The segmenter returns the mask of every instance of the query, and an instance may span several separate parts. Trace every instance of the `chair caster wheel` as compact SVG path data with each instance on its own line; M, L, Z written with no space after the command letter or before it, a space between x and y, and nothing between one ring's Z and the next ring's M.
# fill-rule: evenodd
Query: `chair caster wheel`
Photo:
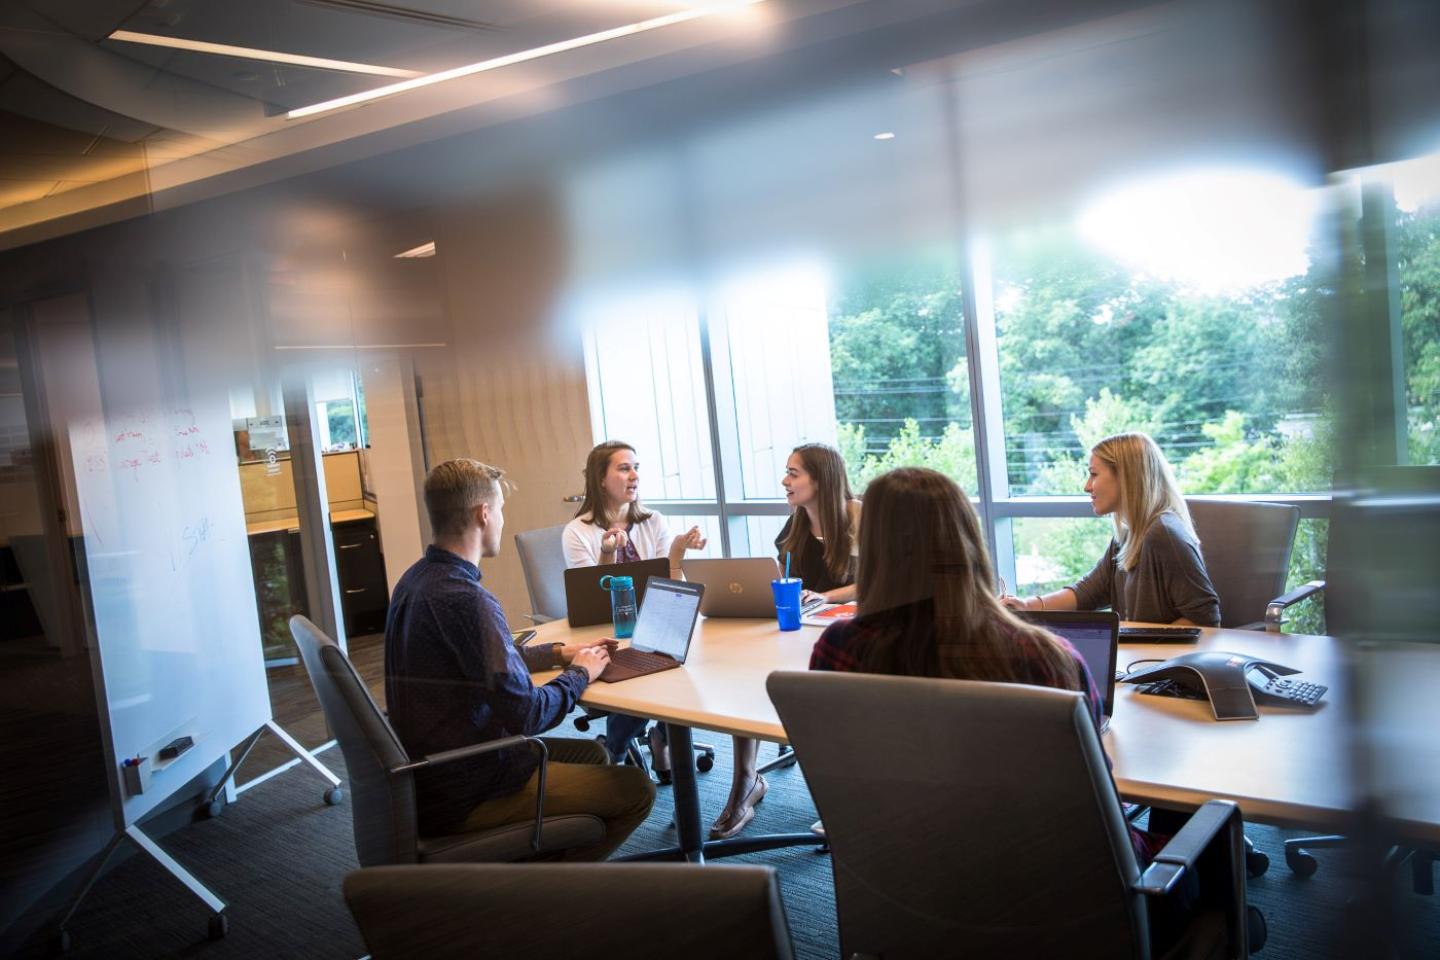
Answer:
M343 788L336 786L325 791L323 795L323 799L326 804L332 806L337 805L343 800Z
M221 797L217 797L212 800L203 808L203 812L206 817L210 819L214 819L219 817L225 809L225 800Z
M1247 928L1249 952L1253 954L1263 948L1268 939L1268 927L1264 915L1255 906L1247 906Z
M1267 872L1270 863L1268 855L1258 850L1247 850L1245 857L1246 875L1250 878L1258 878Z
M574 727L581 732L587 732L589 729L591 724L589 719L583 716L574 719Z
M1287 849L1285 854L1286 864L1295 875L1302 878L1312 877L1318 869L1318 861L1307 851L1302 848Z
M696 759L696 767L698 771L703 773L708 772L714 768L714 756L711 754L703 754Z
M228 932L228 918L222 913L213 915L209 918L208 929L208 936L210 940L220 940L224 938Z

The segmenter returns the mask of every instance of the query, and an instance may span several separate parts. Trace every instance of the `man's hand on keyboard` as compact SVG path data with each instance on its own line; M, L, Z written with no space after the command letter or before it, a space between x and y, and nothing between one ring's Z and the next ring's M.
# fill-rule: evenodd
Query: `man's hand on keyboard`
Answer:
M572 663L585 669L591 682L596 682L610 662L610 649L604 642L585 646L575 654Z
M618 648L618 641L612 638L605 638L583 643L571 643L563 644L561 648L561 655L564 663L572 663L579 652L584 649L601 646L611 653Z

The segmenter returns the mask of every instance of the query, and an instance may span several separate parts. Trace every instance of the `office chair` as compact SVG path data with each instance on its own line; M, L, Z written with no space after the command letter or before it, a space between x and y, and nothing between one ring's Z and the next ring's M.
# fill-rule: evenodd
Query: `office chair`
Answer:
M335 642L302 615L291 617L289 625L322 711L342 750L350 782L353 827L358 861L364 865L514 861L602 842L606 833L602 819L589 815L544 816L542 788L534 820L471 833L431 837L419 836L416 823L414 771L502 749L534 749L540 756L541 785L547 762L543 743L534 737L512 737L412 760L347 657Z
M1226 628L1280 631L1278 618L1270 622L1270 606L1284 598L1288 567L1300 516L1298 507L1274 503L1196 498L1186 500L1207 570L1220 602L1221 626Z
M578 863L371 868L350 873L344 881L344 896L374 960L424 957L428 960L522 957L543 960L624 957L628 960L728 960L740 957L762 960L793 960L793 950L775 870L762 866L707 866L649 863ZM636 922L635 908L643 906L644 922Z
M562 538L564 524L517 533L514 538L529 596L532 612L527 618L537 624L567 618L568 607L564 586L565 563Z
M537 625L568 617L568 606L564 586L565 561L562 538L565 524L517 533L514 538L529 596L532 611L527 618ZM715 749L713 745L698 742L693 744L697 770L707 772L713 768ZM573 722L579 731L587 733L592 722L607 716L605 712L582 707L582 715ZM649 771L636 740L632 739L625 750L632 764ZM670 782L669 771L656 771L662 785Z
M830 840L842 957L873 956L893 960L957 955L969 958L1207 956L1240 960L1264 941L1263 920L1246 906L1241 817L1233 802L1206 802L1145 869L1138 864L1096 730L1080 693L1024 685L827 672L775 672L766 685L796 752ZM1149 932L1157 919L1173 913L1167 937L1175 946L1157 951ZM1182 890L1191 903L1186 911L1174 897Z
M1285 610L1324 589L1325 581L1312 581L1286 594L1284 590L1292 548L1299 521L1299 509L1291 505L1198 498L1186 498L1210 579L1219 597L1222 627L1280 632ZM1298 876L1311 876L1319 865L1306 848L1336 847L1346 842L1342 836L1326 835L1284 841L1286 863ZM1268 867L1268 857L1255 849L1247 837L1247 866L1250 876L1260 876Z

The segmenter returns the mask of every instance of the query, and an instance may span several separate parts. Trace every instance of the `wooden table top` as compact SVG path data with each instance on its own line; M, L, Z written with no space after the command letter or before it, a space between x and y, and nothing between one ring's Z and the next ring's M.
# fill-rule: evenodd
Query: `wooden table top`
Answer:
M1374 746L1366 779L1382 796L1407 839L1440 842L1440 740L1435 734L1433 700L1440 692L1440 646L1415 644L1353 650L1332 637L1205 628L1197 645L1121 644L1118 668L1142 658L1163 659L1206 648L1256 655L1299 669L1305 679L1330 687L1320 705L1314 710L1259 706L1260 720L1215 722L1208 702L1144 695L1128 684L1117 683L1113 721L1104 737L1118 789L1127 800L1180 809L1192 808L1211 798L1236 800L1248 820L1343 831L1362 794L1352 770L1354 738L1365 732ZM581 700L588 706L782 743L786 735L765 690L765 677L774 670L805 670L821 628L805 626L796 632L780 633L773 620L700 619L685 667L615 684L593 683ZM572 629L563 620L538 627L538 641L583 641L609 635L609 625ZM1370 718L1363 728L1354 723L1357 696L1366 697L1362 714ZM1352 682L1357 666L1364 683ZM536 675L537 684L553 674Z

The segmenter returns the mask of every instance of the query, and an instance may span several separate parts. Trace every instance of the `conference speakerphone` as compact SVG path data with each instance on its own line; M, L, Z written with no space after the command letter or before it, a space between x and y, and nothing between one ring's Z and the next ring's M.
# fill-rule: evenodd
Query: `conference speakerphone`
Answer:
M1123 682L1136 684L1141 693L1209 700L1216 720L1258 719L1256 697L1270 704L1300 707L1316 707L1329 687L1294 678L1298 670L1256 657L1221 651L1188 653L1153 666L1142 668L1125 676Z

